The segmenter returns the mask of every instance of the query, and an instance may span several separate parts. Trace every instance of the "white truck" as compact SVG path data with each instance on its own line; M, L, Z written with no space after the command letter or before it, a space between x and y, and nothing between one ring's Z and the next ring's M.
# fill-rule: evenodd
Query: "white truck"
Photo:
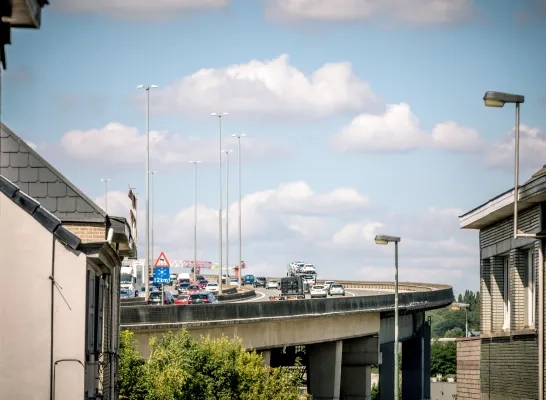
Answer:
M120 288L125 289L129 289L135 292L136 288L136 268L132 266L122 266L120 274Z

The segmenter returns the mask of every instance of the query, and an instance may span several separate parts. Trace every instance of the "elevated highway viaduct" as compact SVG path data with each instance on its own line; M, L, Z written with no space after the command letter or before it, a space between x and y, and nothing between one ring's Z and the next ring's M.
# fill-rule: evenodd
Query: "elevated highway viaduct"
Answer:
M300 356L306 369L307 386L314 399L369 399L371 386L371 366L379 363L380 399L394 399L394 301L393 284L386 282L356 282L344 281L345 286L368 291L383 291L379 294L357 295L357 289L354 296L331 299L311 299L292 301L225 303L204 306L200 305L182 306L152 306L140 305L122 306L121 327L132 331L139 343L142 355L146 358L149 353L148 342L151 337L185 328L197 339L202 335L237 337L241 339L243 347L261 352L265 362L274 367L282 365L292 365L296 356ZM425 311L445 307L454 301L453 292L451 286L417 283L400 283L399 306L399 333L402 355L402 391L404 400L430 398L430 325L425 319Z

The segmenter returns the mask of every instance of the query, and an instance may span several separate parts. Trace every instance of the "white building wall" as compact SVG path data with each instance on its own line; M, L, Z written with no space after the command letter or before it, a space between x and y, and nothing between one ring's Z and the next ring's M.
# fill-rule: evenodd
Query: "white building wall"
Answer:
M85 327L86 305L86 256L82 253L78 254L70 249L57 242L55 249L55 279L62 289L54 291L54 306L55 310L54 325L54 363L58 363L55 367L55 400L84 399L85 359Z
M51 372L51 296L52 282L49 277L53 275L60 288L54 288L53 361L68 358L84 361L85 329L85 281L86 257L66 248L59 242L55 240L55 272L52 271L54 236L10 199L0 194L0 272L6 283L0 292L0 317L3 324L0 330L0 399L40 400L50 398ZM84 369L80 364L72 362L59 362L55 370L56 400L83 399ZM70 307L64 302L59 289L65 297Z
M0 316L2 323L0 330L0 399L11 399L40 400L49 398L50 378L50 355L51 283L50 278L53 255L53 235L45 229L32 217L11 200L0 194L0 272L5 284L0 291Z

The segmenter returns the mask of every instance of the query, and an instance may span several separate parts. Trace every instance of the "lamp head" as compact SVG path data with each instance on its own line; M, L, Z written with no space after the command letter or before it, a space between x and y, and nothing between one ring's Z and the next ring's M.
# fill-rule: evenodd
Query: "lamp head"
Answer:
M515 94L504 93L502 92L489 91L485 93L483 98L484 102L487 107L495 107L499 108L504 106L507 103L513 103L517 104L524 103L524 96Z
M376 235L375 238L375 243L379 245L386 245L391 242L393 242L397 243L401 241L401 239L400 237L385 235Z

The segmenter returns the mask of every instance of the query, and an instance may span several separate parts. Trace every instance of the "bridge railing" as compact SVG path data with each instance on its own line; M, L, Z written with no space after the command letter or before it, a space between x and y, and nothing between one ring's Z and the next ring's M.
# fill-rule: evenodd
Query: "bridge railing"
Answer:
M342 285L346 288L358 289L379 290L394 291L394 282L384 281L361 281L347 280L325 279L317 279L317 284L322 284L326 281L333 281ZM406 292L415 292L432 291L450 288L450 285L412 282L399 282L399 290ZM208 274L203 276L207 279L212 280L217 280L219 276ZM276 277L266 277L267 280L276 280L278 281L282 278Z

